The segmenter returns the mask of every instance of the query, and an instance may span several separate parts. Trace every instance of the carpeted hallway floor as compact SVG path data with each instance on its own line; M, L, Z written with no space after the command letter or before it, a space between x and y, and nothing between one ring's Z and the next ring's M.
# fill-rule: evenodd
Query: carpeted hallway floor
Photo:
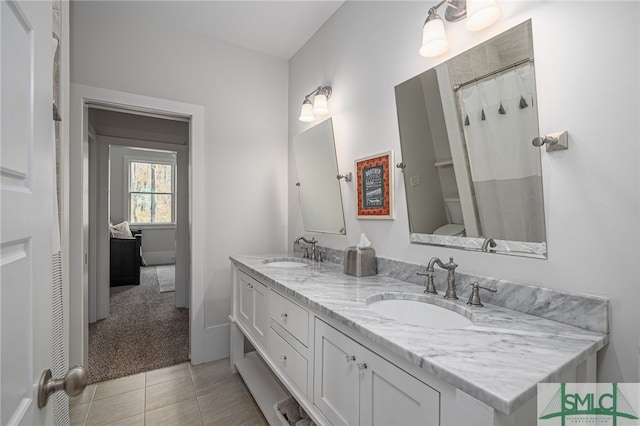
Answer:
M93 383L134 374L184 362L189 359L189 319L188 308L174 308L174 292L160 293L156 267L141 267L141 284L136 286L111 287L110 310L110 317L89 325L89 382Z

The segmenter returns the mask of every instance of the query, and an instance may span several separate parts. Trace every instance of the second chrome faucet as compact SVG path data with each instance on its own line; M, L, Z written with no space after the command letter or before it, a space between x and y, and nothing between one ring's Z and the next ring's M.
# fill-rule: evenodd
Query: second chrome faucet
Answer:
M434 283L434 278L435 264L448 271L447 288L444 297L448 299L458 299L456 292L455 275L455 270L459 264L454 263L453 259L451 256L448 263L443 263L439 258L435 257L429 261L426 269L427 273L417 273L418 275L427 276L427 284L424 293L437 294L437 290Z
M304 253L303 257L308 259L315 260L322 262L323 260L322 255L322 251L316 247L317 241L314 236L310 241L303 236L299 236L294 242L294 244L299 244L301 240L310 245L311 249L310 252L308 247L304 247Z

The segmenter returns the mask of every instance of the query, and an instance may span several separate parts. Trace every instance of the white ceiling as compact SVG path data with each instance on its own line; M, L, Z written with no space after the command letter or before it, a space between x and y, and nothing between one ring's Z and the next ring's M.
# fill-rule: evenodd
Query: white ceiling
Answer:
M102 4L118 8L118 12L140 21L197 33L223 40L230 43L285 59L290 59L344 2L331 0L312 1L302 0L274 1L220 1L216 0L202 1L110 1Z

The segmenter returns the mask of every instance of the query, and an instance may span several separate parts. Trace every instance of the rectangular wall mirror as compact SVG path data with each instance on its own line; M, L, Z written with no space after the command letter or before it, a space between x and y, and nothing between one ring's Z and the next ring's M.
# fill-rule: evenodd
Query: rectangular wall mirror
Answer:
M292 138L298 178L298 187L304 227L305 231L338 234L346 234L340 184L334 140L332 122L330 118Z
M411 243L437 245L490 252L545 258L547 253L543 201L540 150L532 145L532 139L538 135L538 123L531 21L529 20L395 87L402 156L402 164L410 227Z

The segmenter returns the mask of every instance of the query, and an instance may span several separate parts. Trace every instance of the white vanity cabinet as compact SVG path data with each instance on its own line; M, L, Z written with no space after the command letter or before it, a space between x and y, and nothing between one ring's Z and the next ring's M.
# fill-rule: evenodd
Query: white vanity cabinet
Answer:
M265 285L251 277L242 271L238 271L236 286L236 306L237 318L253 335L264 347L267 347L267 342L269 318L269 288Z
M315 357L313 402L333 425L440 425L440 393L429 386L353 340L316 317L315 324Z
M376 323L364 316L360 323L341 316L340 311L333 310L318 301L306 303L318 294L318 287L311 279L315 271L308 272L311 278L300 285L299 275L280 271L272 272L263 266L262 260L247 256L245 263L235 262L233 273L233 299L230 336L230 364L240 373L259 406L272 425L276 424L273 405L291 394L319 426L332 425L391 425L514 426L534 424L537 418L536 398L531 396L508 413L480 400L471 393L432 373L425 367L409 360L402 347L392 350L376 341ZM560 382L595 382L596 352L575 367L564 369L563 373L552 377ZM336 288L343 287L347 297L363 297L370 288L363 284L362 289L352 289L360 283L349 281L350 286L333 286L328 300L335 305L341 294ZM323 273L340 277L341 269L327 265ZM244 354L244 338L251 342L257 351ZM485 376L491 374L502 380L500 368L487 366L496 369L481 373ZM358 318L358 313L346 310L350 316ZM361 306L346 301L345 306ZM497 394L494 401L501 403Z

